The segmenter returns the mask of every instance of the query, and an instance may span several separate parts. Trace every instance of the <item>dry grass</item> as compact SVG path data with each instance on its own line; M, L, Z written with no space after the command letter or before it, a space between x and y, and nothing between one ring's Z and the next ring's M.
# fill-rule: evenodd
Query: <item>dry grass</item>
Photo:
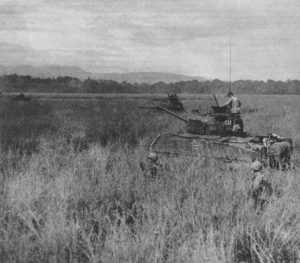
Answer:
M251 177L248 165L231 165L194 158L163 159L164 171L161 177L148 181L139 169L139 162L143 160L146 153L146 147L154 136L165 131L174 131L182 129L181 123L162 114L136 111L132 101L99 100L95 102L67 103L53 102L36 107L50 107L45 116L38 114L30 129L42 120L48 122L42 134L36 134L38 145L29 155L6 149L1 154L0 257L2 262L243 262L296 262L300 244L300 213L299 209L300 193L300 180L298 170L283 172L264 171L272 182L275 193L272 200L264 212L254 212L248 197ZM294 139L298 158L300 138L298 134L300 109L296 97L245 97L242 100L245 111L246 130L265 134L270 131L286 135ZM78 138L83 147L74 149L74 138ZM188 108L192 108L196 101L187 101ZM6 132L8 125L1 125L1 133ZM28 107L23 104L16 104L19 110ZM207 103L202 101L201 108L205 109Z

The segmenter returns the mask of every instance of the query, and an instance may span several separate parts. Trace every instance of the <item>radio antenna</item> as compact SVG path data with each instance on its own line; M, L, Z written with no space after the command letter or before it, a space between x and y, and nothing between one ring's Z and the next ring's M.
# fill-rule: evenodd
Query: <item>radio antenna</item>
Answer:
M229 42L230 49L230 53L229 68L229 90L231 93L231 68L232 64L231 59L231 32L230 34L230 42L229 40L230 44Z

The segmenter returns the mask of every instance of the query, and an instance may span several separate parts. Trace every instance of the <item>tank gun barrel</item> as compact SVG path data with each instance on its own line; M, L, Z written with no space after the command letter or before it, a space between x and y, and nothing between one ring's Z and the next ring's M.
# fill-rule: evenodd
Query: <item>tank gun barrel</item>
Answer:
M157 108L175 117L178 119L182 120L180 121L188 122L188 120L176 114L171 111L170 111L165 108L161 106L158 106Z

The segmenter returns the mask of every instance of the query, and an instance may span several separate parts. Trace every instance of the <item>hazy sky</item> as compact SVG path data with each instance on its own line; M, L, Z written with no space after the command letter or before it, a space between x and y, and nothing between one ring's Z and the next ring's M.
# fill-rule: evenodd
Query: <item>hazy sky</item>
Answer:
M300 0L197 0L108 0L0 0L0 65L49 65L78 66L85 70L100 72L162 71L214 78L228 79L229 63L229 34L232 33L232 79L300 79Z

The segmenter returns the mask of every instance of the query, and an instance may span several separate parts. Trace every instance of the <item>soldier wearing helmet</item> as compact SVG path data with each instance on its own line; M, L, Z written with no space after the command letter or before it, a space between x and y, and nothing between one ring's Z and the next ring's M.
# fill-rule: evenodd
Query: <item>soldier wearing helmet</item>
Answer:
M146 164L145 162L141 162L140 165L141 169L146 177L149 178L153 178L157 176L161 171L162 169L162 165L159 163L157 154L153 152L152 152L148 154L146 161Z
M269 201L269 199L273 192L271 184L262 172L262 164L260 161L256 160L251 165L251 169L253 172L252 182L251 187L251 196L254 202L254 206L255 210L259 208L259 209L263 210L266 205Z
M257 174L261 172L262 168L262 163L260 161L256 160L251 164L251 169L254 173L258 173Z
M152 152L148 154L147 159L148 160L150 161L148 162L156 163L158 161L158 157L156 153Z
M263 146L266 147L269 159L269 164L271 168L278 169L286 169L291 168L291 155L293 151L293 142L292 140L288 138L284 138L274 133L268 133L267 136L263 138Z

